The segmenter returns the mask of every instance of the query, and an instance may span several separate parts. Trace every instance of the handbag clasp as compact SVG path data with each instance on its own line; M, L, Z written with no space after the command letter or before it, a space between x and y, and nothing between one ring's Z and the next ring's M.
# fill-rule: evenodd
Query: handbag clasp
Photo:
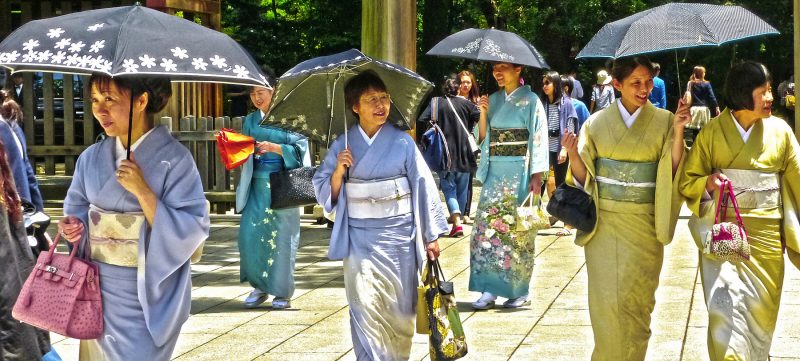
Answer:
M50 265L49 265L45 267L45 271L53 274L57 274L55 273L59 270L57 268Z

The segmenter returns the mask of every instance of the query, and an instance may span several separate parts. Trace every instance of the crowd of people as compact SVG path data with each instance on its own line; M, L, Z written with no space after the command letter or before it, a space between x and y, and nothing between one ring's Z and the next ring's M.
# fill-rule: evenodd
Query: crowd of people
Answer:
M572 237L585 250L589 308L594 334L593 360L644 360L651 332L649 327L666 246L672 241L679 210L685 202L696 218L706 217L726 180L734 183L752 254L750 259L734 265L701 252L700 267L709 316L708 349L710 360L767 360L778 313L786 252L794 265L800 268L800 149L791 127L773 115L772 78L763 64L745 61L730 68L719 103L702 66L696 66L674 113L669 111L659 65L643 56L616 58L610 71L598 70L588 106L582 101L584 88L573 73L544 72L534 89L522 81L523 65L493 62L491 72L498 91L482 95L474 74L465 70L447 78L418 121L437 124L442 130L451 159L450 167L433 174L412 137L387 121L393 95L378 74L365 70L345 83L343 105L359 121L333 142L312 179L317 201L334 220L327 256L342 261L353 345L357 360L407 360L411 349L419 271L425 261L439 258L439 237L462 237L471 223L469 290L479 295L471 305L476 310L492 309L501 297L505 309L530 305L536 234L514 226L514 209L530 198L540 202L562 184L583 190L596 206L597 222L591 231L575 230L565 223L557 235ZM200 178L191 154L152 119L172 96L168 81L152 78L114 78L96 75L90 78L92 113L108 136L81 153L64 204L64 216L58 225L58 234L100 266L104 327L103 338L80 341L81 360L170 359L191 305L191 260L209 234L210 220ZM293 273L300 240L299 209L271 209L270 173L311 165L307 138L264 123L272 101L272 89L252 86L248 94L256 110L245 117L242 132L255 139L255 153L243 164L236 192L236 211L242 214L239 232L240 280L254 287L242 306L254 308L268 301L271 309L290 309L295 286ZM47 333L12 319L10 310L35 259L22 227L21 200L41 211L43 203L19 122L23 115L12 91L0 91L0 241L0 260L12 268L0 284L0 360L32 360L53 357ZM482 185L474 213L471 209L473 179Z

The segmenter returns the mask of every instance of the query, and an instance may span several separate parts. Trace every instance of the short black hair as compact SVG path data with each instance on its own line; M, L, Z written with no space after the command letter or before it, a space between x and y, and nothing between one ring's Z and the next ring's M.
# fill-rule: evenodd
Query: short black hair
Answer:
M655 73L653 63L645 56L638 56L618 58L614 61L611 73L612 77L619 82L623 82L638 66L643 66L650 72L651 76L655 76Z
M113 78L105 74L95 73L90 77L89 84L92 86L96 86L99 91L107 91L113 81L120 90L127 92L132 92L133 97L138 97L144 93L148 93L148 102L145 109L146 115L152 115L161 111L165 108L172 94L172 89L170 80L165 77L121 77Z
M354 106L359 103L361 95L371 89L378 91L388 92L385 84L377 74L371 70L366 70L353 77L345 84L344 91L345 103L348 110L358 119L358 115L353 110Z
M749 110L754 110L755 105L753 100L752 93L755 89L771 82L771 76L768 70L763 64L752 61L744 61L733 66L728 72L724 88L724 101L728 108L735 111L746 109Z
M566 95L571 96L572 91L574 88L574 83L572 79L569 76L565 75L561 75L561 80L563 89L564 88L566 88Z
M453 74L447 77L446 77L442 85L442 91L445 96L450 97L458 96L458 92L460 83L455 74Z

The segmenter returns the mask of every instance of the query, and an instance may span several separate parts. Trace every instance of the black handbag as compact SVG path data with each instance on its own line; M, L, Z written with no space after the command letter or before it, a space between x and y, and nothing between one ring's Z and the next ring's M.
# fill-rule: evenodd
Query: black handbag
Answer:
M548 213L556 218L573 227L584 232L591 232L594 228L597 221L597 217L595 205L589 194L582 190L562 183L556 189L546 207Z
M316 204L317 202L312 181L312 179L318 167L303 167L299 168L270 173L271 209L296 208Z

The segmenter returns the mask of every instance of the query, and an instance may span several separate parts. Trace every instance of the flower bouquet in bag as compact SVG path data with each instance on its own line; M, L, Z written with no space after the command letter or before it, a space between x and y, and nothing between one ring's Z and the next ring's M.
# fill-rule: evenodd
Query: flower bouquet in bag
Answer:
M722 185L714 223L711 230L706 237L704 253L708 254L720 260L735 263L741 262L750 259L750 247L731 182L725 179ZM731 203L735 212L737 223L725 222L727 211L728 203ZM722 218L720 221L720 214L722 214Z
M530 192L521 205L516 208L516 232L537 232L540 230L550 228L549 216L544 210L541 204L542 204L541 196L537 194L537 196Z

